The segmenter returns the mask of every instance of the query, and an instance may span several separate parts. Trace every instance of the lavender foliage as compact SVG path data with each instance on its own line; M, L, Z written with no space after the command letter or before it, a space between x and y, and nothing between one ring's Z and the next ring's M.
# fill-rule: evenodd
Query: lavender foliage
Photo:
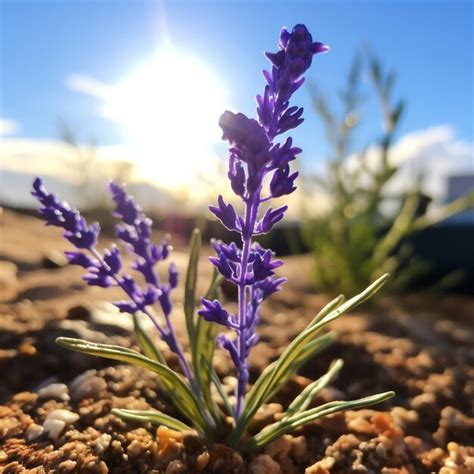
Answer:
M244 211L241 215L219 195L217 206L210 206L210 210L227 229L240 233L242 248L233 243L213 242L218 257L209 258L219 272L229 281L238 287L238 316L229 315L219 302L202 299L203 309L198 312L206 320L216 322L236 332L236 338L232 339L226 334L219 335L218 341L229 353L237 369L236 406L235 414L238 419L243 409L243 400L248 380L249 367L247 361L251 348L259 341L255 329L259 319L260 305L271 294L279 290L285 279L275 277L274 270L283 263L273 259L272 251L264 249L252 240L254 236L268 233L284 216L288 206L283 206L276 209L269 208L260 216L260 205L272 199L291 194L296 188L295 183L298 173L290 171L290 164L302 150L294 145L290 136L284 142L275 143L276 137L295 128L302 123L303 108L290 105L290 98L304 83L303 75L311 65L313 56L330 49L322 43L314 42L310 33L304 25L296 25L291 32L284 28L281 33L278 53L265 53L272 65L271 71L262 71L266 82L263 94L257 96L257 121L241 113L224 112L219 121L223 134L223 139L229 142L229 167L228 176L233 192L243 201ZM264 189L264 179L270 175L268 188Z

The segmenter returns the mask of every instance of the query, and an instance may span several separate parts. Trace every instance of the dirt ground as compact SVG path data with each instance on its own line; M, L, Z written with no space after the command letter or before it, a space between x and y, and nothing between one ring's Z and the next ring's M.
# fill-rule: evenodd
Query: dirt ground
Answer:
M122 298L119 292L88 287L81 281L82 269L65 266L61 251L69 249L57 229L47 228L37 219L3 211L0 221L0 473L194 473L406 473L468 474L474 471L474 298L454 296L418 295L379 298L377 303L366 304L332 324L340 337L332 347L309 363L267 407L257 415L256 425L270 424L302 388L326 371L333 358L342 358L346 364L335 383L320 393L316 403L360 397L381 391L396 390L395 398L370 410L350 411L318 420L276 441L262 452L246 457L222 445L206 446L200 439L161 428L121 421L110 413L112 408L158 408L175 415L173 407L161 394L152 373L130 366L111 365L110 361L66 351L53 342L60 335L134 347L130 317L118 314L107 301ZM329 299L312 291L309 276L311 261L305 256L287 258L280 273L290 279L286 287L263 307L260 341L251 357L251 381L255 379ZM174 292L175 306L173 316L183 343L182 286ZM218 351L215 368L225 383L232 383L231 363ZM204 253L200 267L201 288L206 288L210 271ZM184 275L186 248L171 255Z

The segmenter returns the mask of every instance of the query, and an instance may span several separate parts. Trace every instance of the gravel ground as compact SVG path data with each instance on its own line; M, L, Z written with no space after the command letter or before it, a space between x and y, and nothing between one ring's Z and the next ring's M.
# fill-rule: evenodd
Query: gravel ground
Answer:
M319 420L275 441L262 452L246 457L222 445L206 446L201 440L166 429L124 422L109 413L114 408L144 409L154 407L175 415L174 409L161 394L152 373L64 350L54 344L55 337L63 335L134 347L129 317L117 315L105 302L111 292L82 285L80 269L65 267L58 251L66 247L54 230L43 227L39 220L4 212L1 216L0 279L0 473L194 473L422 473L465 474L474 472L474 330L474 298L419 295L380 299L376 306L366 306L332 324L340 336L336 344L309 364L256 416L255 427L271 423L303 387L323 373L334 358L343 358L346 364L336 382L322 392L315 403L360 397L380 391L396 390L396 397L372 410L349 411ZM281 273L290 278L289 285L264 308L260 333L262 342L256 346L251 361L251 381L263 370L327 301L327 297L311 293L308 276L310 262L307 257L288 258ZM215 369L227 385L232 385L231 363L218 351ZM176 292L175 316L180 336L184 336L179 288ZM185 252L173 252L179 268L183 269L186 259ZM207 285L208 267L203 259L201 280L203 289ZM170 355L170 364L177 364Z

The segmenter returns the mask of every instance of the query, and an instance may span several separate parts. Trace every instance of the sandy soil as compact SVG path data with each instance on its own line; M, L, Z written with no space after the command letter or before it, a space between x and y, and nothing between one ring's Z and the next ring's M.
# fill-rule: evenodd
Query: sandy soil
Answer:
M45 228L39 220L4 211L0 218L0 472L157 473L213 472L218 473L424 473L437 472L457 474L474 473L474 329L474 299L466 297L423 295L386 298L343 317L332 326L340 335L337 343L311 363L258 415L257 424L269 423L309 381L323 374L333 358L343 358L346 364L336 383L322 392L316 403L359 397L380 391L396 390L396 397L373 410L352 411L322 419L274 442L263 452L246 457L219 444L208 448L201 440L148 425L127 424L109 413L113 407L143 408L156 407L173 414L174 410L161 394L152 375L142 370L67 351L53 344L56 336L63 335L134 347L130 318L116 313L106 302L120 295L111 291L88 287L81 281L82 269L64 266L60 251L68 249L57 229ZM260 341L251 357L252 380L308 322L328 299L311 291L309 276L310 260L304 257L287 258L281 273L290 279L285 289L264 307ZM180 287L175 293L175 314L179 335L183 336ZM222 378L232 375L228 359L219 354L215 367ZM175 251L173 257L181 270L187 259L184 251ZM201 282L206 287L210 269L203 256Z

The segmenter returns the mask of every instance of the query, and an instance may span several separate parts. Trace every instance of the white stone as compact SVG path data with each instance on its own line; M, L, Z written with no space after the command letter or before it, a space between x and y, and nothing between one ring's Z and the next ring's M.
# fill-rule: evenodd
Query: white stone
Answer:
M74 400L81 400L85 398L96 398L102 391L106 389L107 385L104 379L97 376L95 370L89 370L78 376L71 382L70 387L71 391L71 395Z
M43 426L44 429L50 438L56 441L63 430L66 425L65 421L54 419L49 419L49 418L44 421Z
M26 439L27 441L31 441L39 437L43 434L44 428L43 426L33 423L31 424L30 424L26 430Z
M38 394L40 399L55 399L65 401L69 401L68 389L67 385L62 383L52 383L44 387L39 390Z
M96 454L100 454L106 450L109 446L112 439L111 435L109 434L103 433L92 443L94 447Z
M56 409L58 410L54 410L48 414L47 419L54 420L62 421L66 424L71 424L78 420L81 417L76 413L74 413L68 410L62 409Z

